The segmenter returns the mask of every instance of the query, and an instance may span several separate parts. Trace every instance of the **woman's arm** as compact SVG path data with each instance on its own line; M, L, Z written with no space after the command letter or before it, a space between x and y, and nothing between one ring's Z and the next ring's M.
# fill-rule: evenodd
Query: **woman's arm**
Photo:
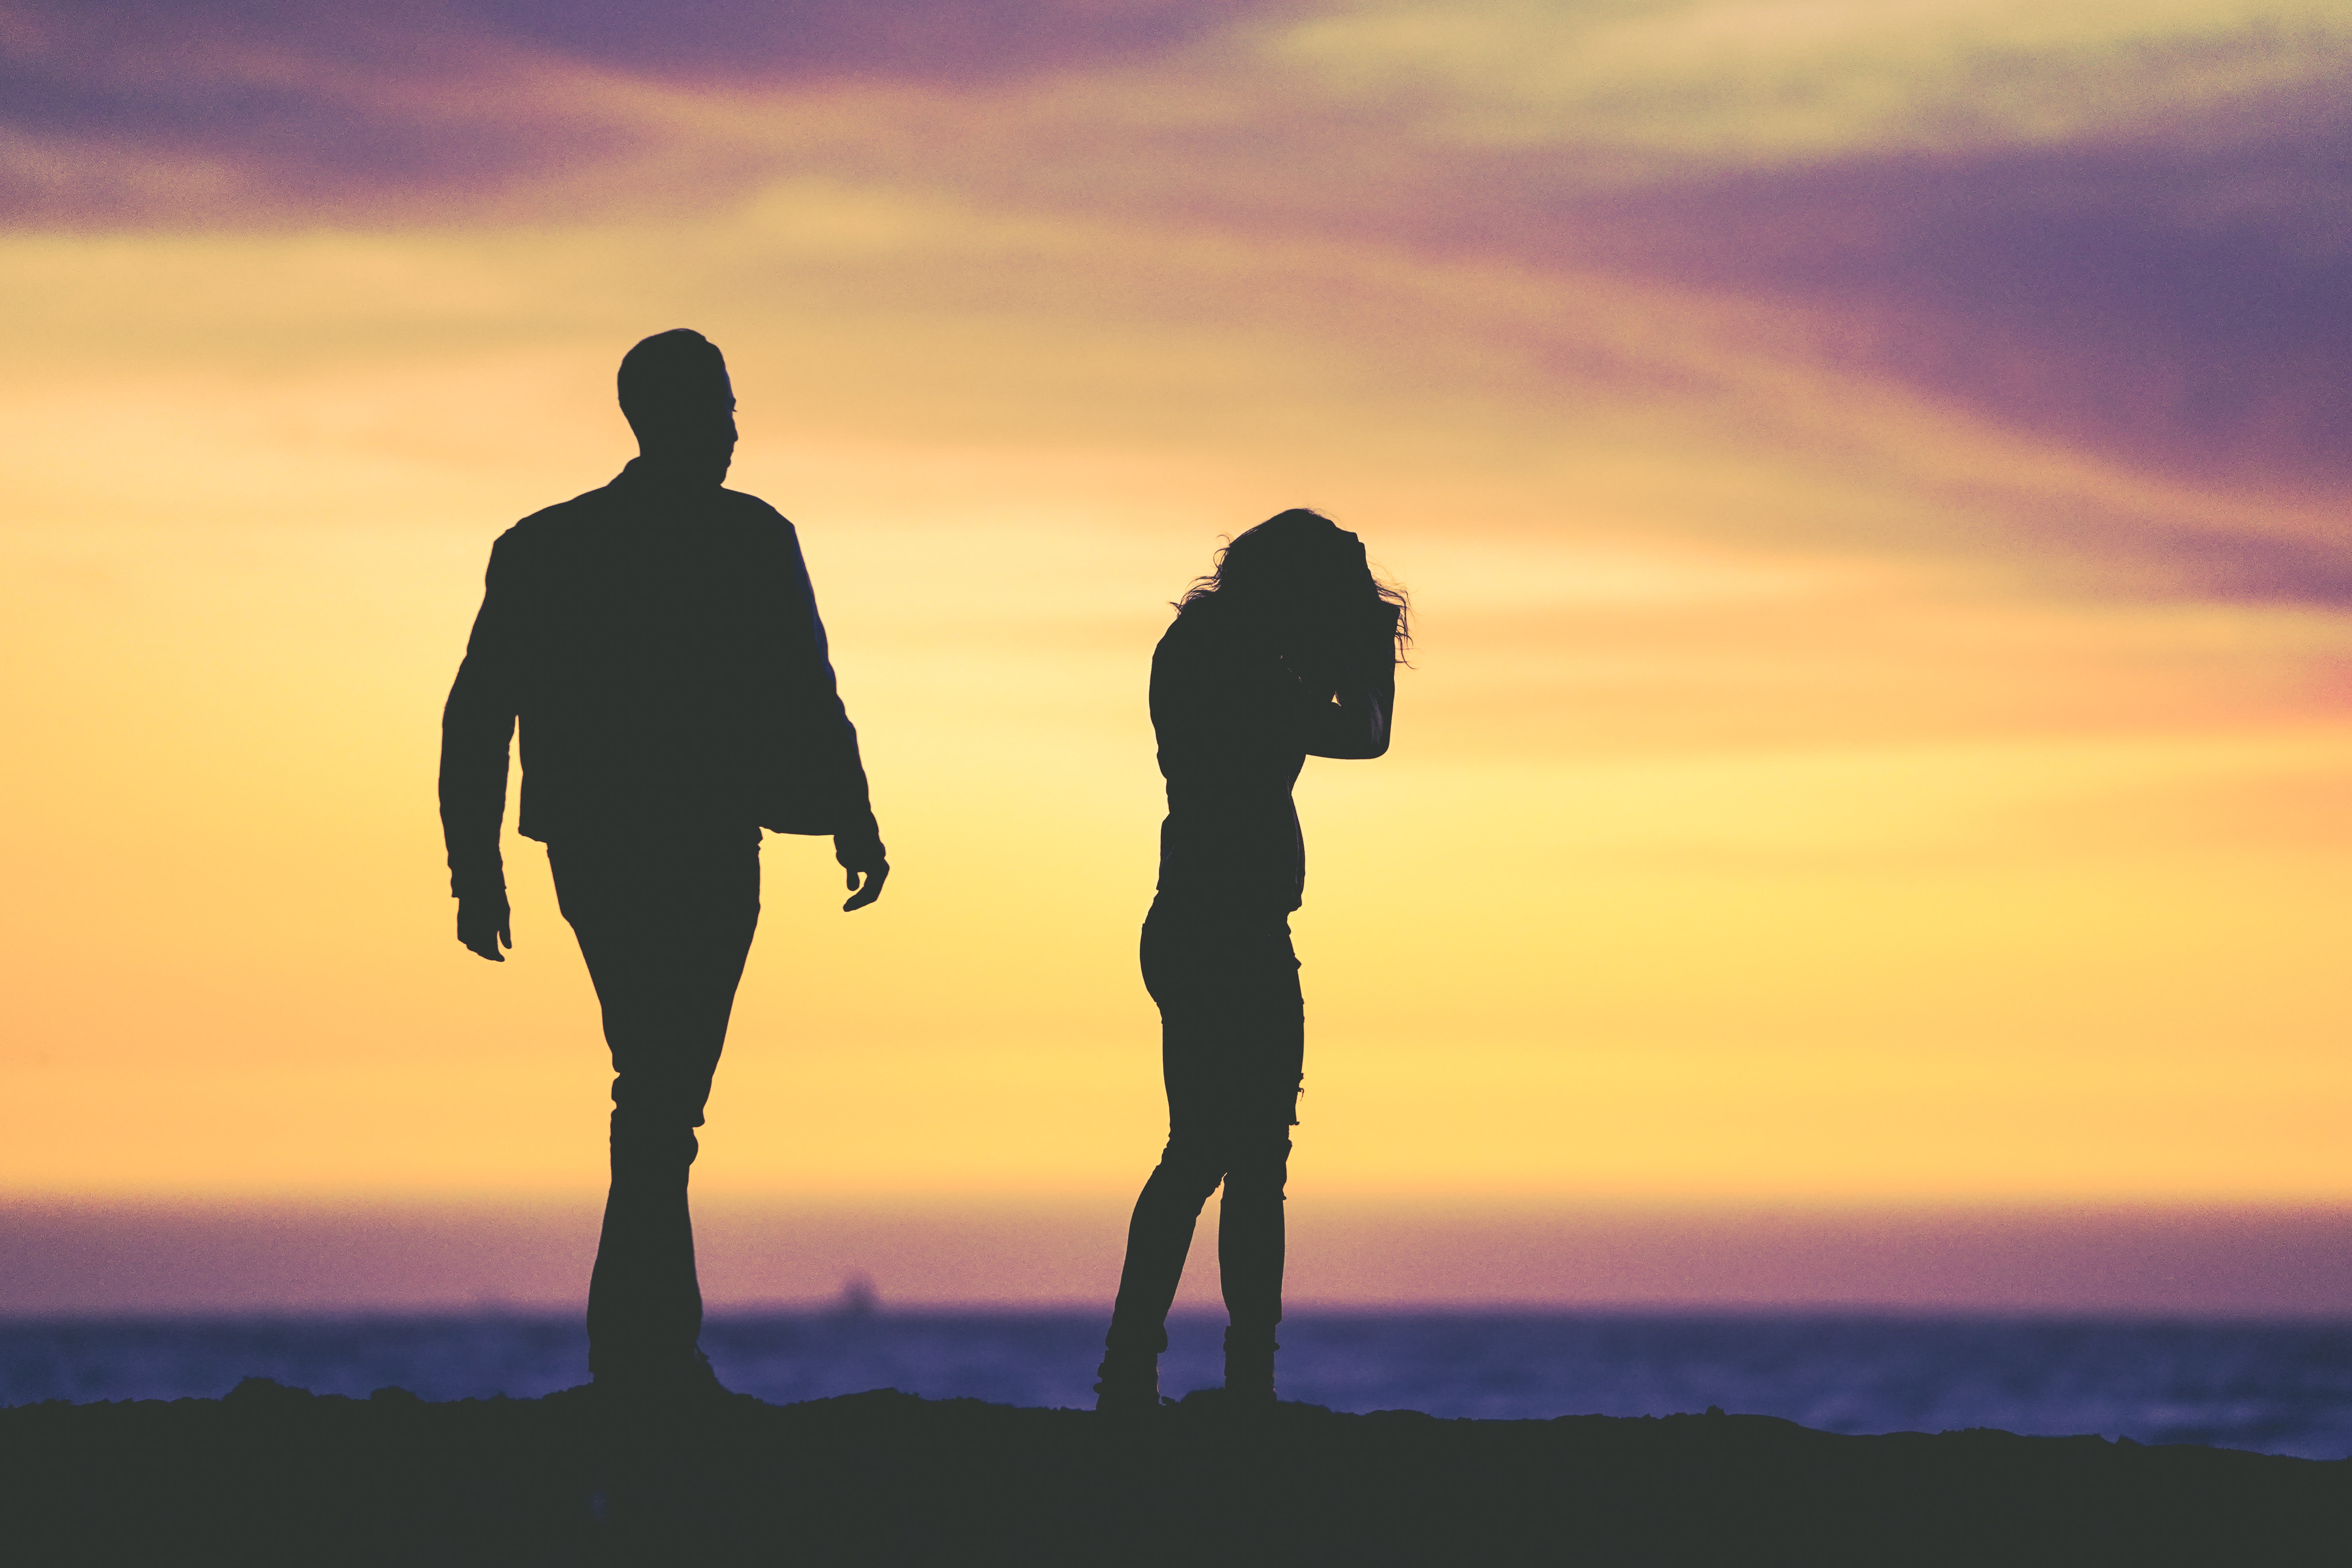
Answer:
M1332 700L1314 704L1308 713L1304 748L1309 754L1338 759L1366 760L1381 757L1388 749L1392 723L1395 687L1393 616L1376 641L1354 650L1354 657L1346 660Z

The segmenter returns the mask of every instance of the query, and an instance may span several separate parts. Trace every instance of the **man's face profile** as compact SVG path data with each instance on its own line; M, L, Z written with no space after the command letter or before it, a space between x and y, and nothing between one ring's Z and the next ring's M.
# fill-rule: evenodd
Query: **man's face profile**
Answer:
M739 438L735 417L735 399L722 374L715 395L709 392L640 411L630 422L648 456L695 456L727 462Z

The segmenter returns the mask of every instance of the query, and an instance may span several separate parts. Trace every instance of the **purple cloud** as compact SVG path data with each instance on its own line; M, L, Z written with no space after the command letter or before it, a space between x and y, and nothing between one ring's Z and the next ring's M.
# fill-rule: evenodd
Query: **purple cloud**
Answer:
M2010 421L2060 430L2169 471L2288 489L2315 475L2352 476L2352 116L2337 112L2220 146L2194 138L2120 147L2028 149L1957 157L1859 157L1798 170L1747 173L1572 204L1551 219L1582 252L1644 273L1794 301L1855 324L1840 352L1870 369Z
M93 7L54 1L11 9L0 32L0 120L19 151L0 160L0 201L21 226L479 220L512 211L558 218L708 205L794 173L950 197L969 206L1214 233L1244 243L1303 239L1381 257L1485 258L1560 278L1563 318L1574 313L1574 276L1599 270L1699 289L1815 324L1794 353L2028 432L2232 493L2292 499L2314 517L2352 480L2352 112L2308 84L2148 108L2131 127L2055 142L1975 142L1934 153L1859 145L1759 162L1675 160L1601 179L1579 146L1447 140L1405 102L1334 95L1214 38L1291 7L1237 0L1049 0L1013 8L961 0L916 6L709 0L663 7L489 0L350 11L285 0L161 0ZM2352 533L2321 525L2263 531L2076 511L2021 518L2020 541L2121 587L2352 604ZM1090 72L1117 85L1104 93L1058 93Z
M34 223L265 222L320 213L443 211L615 162L640 149L646 132L615 116L581 69L680 88L790 90L824 85L994 89L1035 75L1148 60L1270 7L1252 0L1042 0L1012 7L967 0L880 5L852 0L690 0L657 6L534 0L470 0L345 9L305 0L35 0L12 5L0 26L0 131L16 132L17 147L0 146L0 212ZM744 170L722 150L700 162L730 170L671 198L695 200L737 189ZM208 165L213 179L138 178L141 159L166 172L173 163Z
M876 4L869 0L681 0L656 6L614 0L456 0L452 8L498 36L548 47L567 56L629 70L720 75L865 77L896 80L938 79L969 81L1150 56L1198 39L1237 18L1272 8L1248 0L1026 0L1015 5L994 0L929 0L922 5Z

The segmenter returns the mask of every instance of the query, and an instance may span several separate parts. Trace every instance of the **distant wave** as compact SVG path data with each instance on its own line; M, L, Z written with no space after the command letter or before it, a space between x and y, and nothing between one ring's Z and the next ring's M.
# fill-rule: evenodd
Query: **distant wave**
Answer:
M2144 1443L2188 1442L2333 1460L2352 1455L2352 1325L1746 1315L1298 1312L1283 1325L1282 1395L1349 1412L1408 1407L1447 1417L1545 1418L1564 1414L1664 1415L1720 1406L1847 1434L1991 1426L2022 1434L2126 1436ZM432 1399L540 1395L584 1380L585 1340L576 1317L484 1312L437 1317L84 1319L0 1322L0 1403L219 1396L247 1374L352 1396L394 1384ZM702 1341L727 1384L778 1404L880 1387L1024 1405L1088 1406L1102 1322L1091 1313L866 1311L714 1315ZM1205 1318L1177 1320L1162 1385L1175 1394L1218 1381L1217 1324Z

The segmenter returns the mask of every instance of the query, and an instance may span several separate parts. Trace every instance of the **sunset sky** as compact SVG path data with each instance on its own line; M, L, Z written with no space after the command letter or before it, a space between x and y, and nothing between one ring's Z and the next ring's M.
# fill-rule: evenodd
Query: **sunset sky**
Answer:
M727 351L742 407L734 479L799 523L896 870L881 905L846 918L825 845L770 839L764 911L696 1178L710 1195L973 1202L1131 1193L1162 1132L1154 1015L1134 967L1160 809L1143 682L1168 604L1226 535L1292 504L1326 510L1413 595L1418 638L1388 759L1307 769L1308 1073L1293 1198L1572 1204L2352 1205L2346 895L2352 868L2352 11L2315 0L1633 0L1278 5L1159 0L321 5L278 0L0 4L0 411L7 497L0 557L7 1027L0 1193L21 1198L543 1199L598 1190L606 1082L592 995L535 845L509 837L517 950L495 967L457 947L432 795L439 713L499 530L609 478L631 452L611 374L635 338L690 325Z

